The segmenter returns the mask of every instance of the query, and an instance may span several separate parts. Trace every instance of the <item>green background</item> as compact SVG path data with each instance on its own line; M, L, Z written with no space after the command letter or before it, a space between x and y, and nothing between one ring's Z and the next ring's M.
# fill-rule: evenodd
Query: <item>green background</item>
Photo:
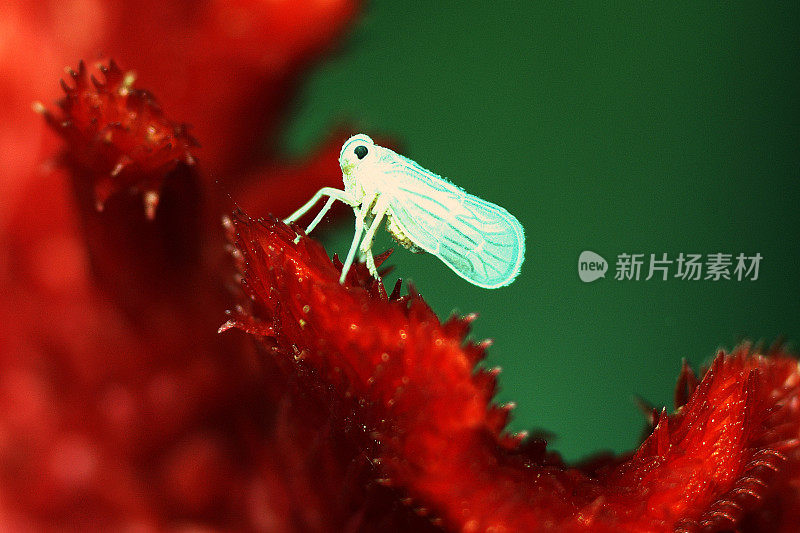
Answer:
M479 313L474 337L496 339L487 364L502 366L500 400L517 402L512 430L544 428L558 435L551 445L571 460L603 449L622 451L636 446L644 420L632 400L637 394L657 405L668 405L683 356L697 368L720 347L731 348L743 338L769 342L782 335L792 342L800 339L800 247L798 241L800 194L800 82L800 9L755 3L730 6L689 3L541 4L537 2L371 1L336 55L311 73L292 109L284 144L288 153L301 154L319 143L333 126L348 122L357 132L394 137L404 154L481 197L504 206L519 218L526 230L527 253L521 276L510 287L489 291L469 285L432 256L408 254L380 231L375 251L395 246L396 275L412 280L441 317L453 311ZM614 271L617 254L759 253L764 257L757 281L615 281ZM577 276L577 258L583 250L596 251L611 264L606 279L584 284ZM327 222L320 231L330 252L345 253L353 233L350 220L338 226Z

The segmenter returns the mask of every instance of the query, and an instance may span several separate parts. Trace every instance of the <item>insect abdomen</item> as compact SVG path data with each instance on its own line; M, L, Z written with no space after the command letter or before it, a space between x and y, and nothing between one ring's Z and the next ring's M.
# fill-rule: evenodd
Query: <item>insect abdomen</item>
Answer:
M386 223L386 228L394 240L406 248L413 253L422 253L424 250L413 243L410 238L406 235L401 227L394 219L391 214L387 214Z

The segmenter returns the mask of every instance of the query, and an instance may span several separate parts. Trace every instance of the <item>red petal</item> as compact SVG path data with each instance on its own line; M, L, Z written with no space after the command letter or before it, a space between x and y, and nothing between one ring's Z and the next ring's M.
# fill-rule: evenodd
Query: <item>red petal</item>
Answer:
M520 448L520 439L502 434L508 412L490 405L495 386L495 374L472 370L483 351L464 344L466 322L454 319L443 326L421 297L412 292L408 299L390 300L366 277L360 264L344 286L338 284L338 271L319 245L306 237L294 244L295 233L275 219L256 221L237 211L232 225L244 287L254 302L251 319L270 325L259 332L270 337L274 356L301 358L340 398L356 397L362 407L349 421L363 426L375 440L362 451L370 457L380 458L381 483L405 488L415 505L439 517L453 530L480 531L490 528L512 531L545 530L654 531L732 528L747 523L787 524L798 509L797 487L800 383L796 360L779 354L768 357L750 354L746 347L729 356L720 354L698 387L693 387L690 371L684 366L680 385L689 399L676 415L661 414L652 433L633 456L617 464L606 458L583 471L567 468L540 448Z

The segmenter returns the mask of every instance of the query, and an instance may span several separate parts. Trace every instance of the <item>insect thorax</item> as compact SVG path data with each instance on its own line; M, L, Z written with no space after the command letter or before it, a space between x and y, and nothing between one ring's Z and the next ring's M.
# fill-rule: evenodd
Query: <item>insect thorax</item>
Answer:
M344 190L353 198L357 205L360 205L369 194L362 179L353 173L344 173L343 176ZM365 208L369 206L361 206Z
M348 172L344 172L343 175L344 190L349 194L355 198L358 189L357 182L353 175Z
M391 214L387 214L386 223L386 228L395 241L403 246L413 253L420 253L424 251L423 249L415 245L396 222L393 218Z

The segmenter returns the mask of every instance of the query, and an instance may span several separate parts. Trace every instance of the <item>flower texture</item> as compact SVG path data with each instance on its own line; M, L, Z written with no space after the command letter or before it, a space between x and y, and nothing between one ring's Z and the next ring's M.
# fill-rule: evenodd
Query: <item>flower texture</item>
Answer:
M398 284L390 295L359 265L343 286L338 283L339 262L330 262L321 246L305 236L295 245L295 233L275 219L253 220L239 211L227 223L250 309L239 307L221 330L237 327L260 338L264 354L283 362L288 375L314 375L315 386L307 388L316 397L320 408L339 418L344 438L359 443L358 450L371 461L377 481L396 490L409 505L450 531L667 531L792 530L798 522L800 449L800 376L796 359L776 349L763 356L744 345L729 355L720 352L700 383L685 365L676 388L676 413L652 412L654 427L637 452L621 458L603 457L575 467L566 466L557 455L546 451L545 441L504 433L509 407L492 405L497 372L474 368L487 347L464 340L472 317L452 318L443 324L415 291L401 298Z
M567 465L540 439L505 433L510 407L492 404L498 371L476 368L488 345L464 341L473 316L441 322L412 288L404 296L399 284L389 293L358 264L340 286L338 264L318 244L274 219L253 220L239 209L219 223L229 209L226 193L251 213L286 215L321 186L341 183L336 158L347 131L334 132L318 151L302 161L282 161L274 147L280 119L301 71L333 44L356 12L354 1L300 2L5 1L3 8L0 93L10 105L0 107L0 155L8 164L0 186L5 208L0 214L0 320L0 523L5 531L181 530L294 532L387 531L791 531L800 518L800 428L797 360L777 348L765 354L746 346L716 357L701 381L684 365L676 391L676 413L652 410L650 434L635 453ZM73 65L59 90L54 74L67 62ZM118 61L94 61L107 52Z

